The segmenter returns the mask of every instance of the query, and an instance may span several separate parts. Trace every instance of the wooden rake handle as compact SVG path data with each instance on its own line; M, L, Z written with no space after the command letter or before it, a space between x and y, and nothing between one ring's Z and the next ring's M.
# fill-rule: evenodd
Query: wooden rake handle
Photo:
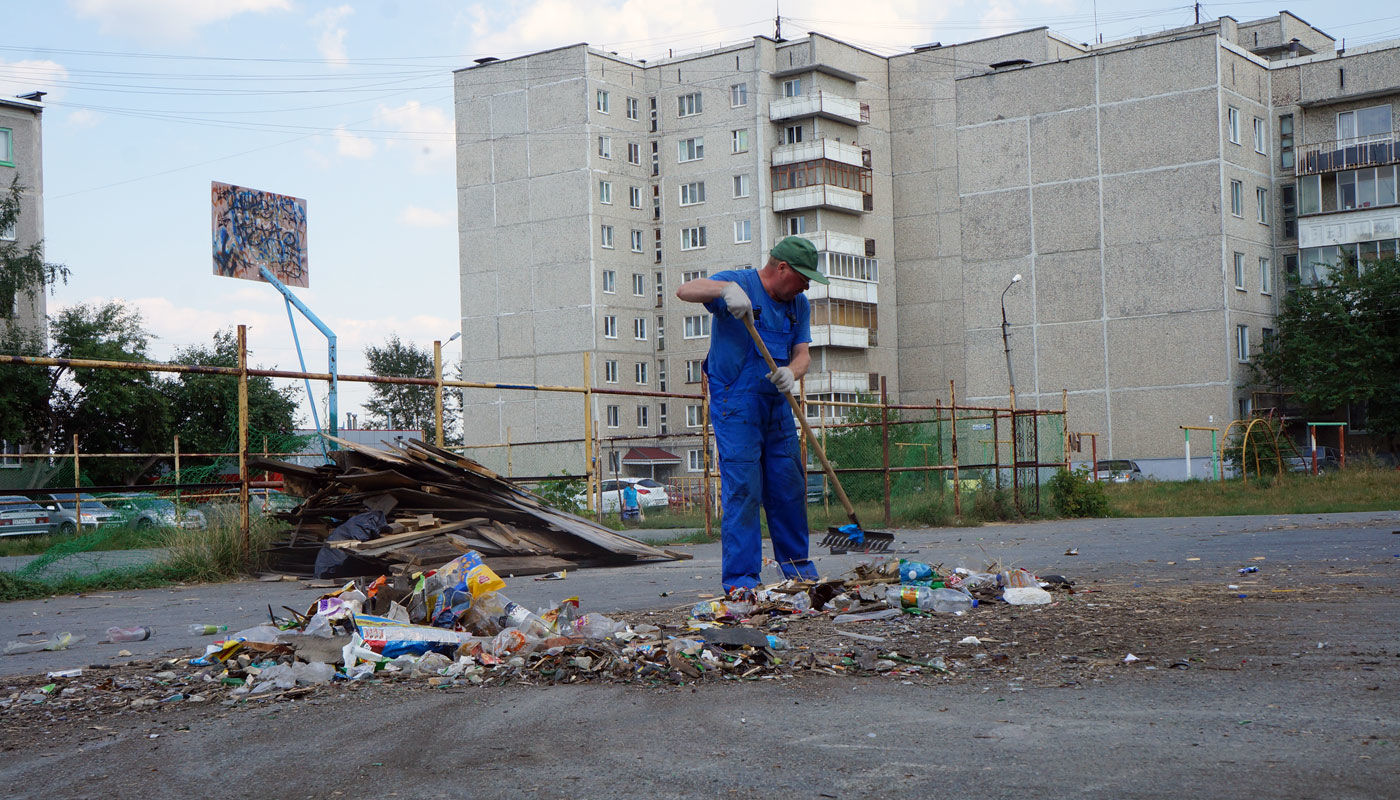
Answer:
M803 432L806 436L824 468L826 474L830 479L840 502L852 523L861 528L860 524L852 504L846 494L815 433L807 422L795 399L790 392L781 392L787 401ZM775 372L778 368L749 315L741 318L758 351L762 356L771 372Z

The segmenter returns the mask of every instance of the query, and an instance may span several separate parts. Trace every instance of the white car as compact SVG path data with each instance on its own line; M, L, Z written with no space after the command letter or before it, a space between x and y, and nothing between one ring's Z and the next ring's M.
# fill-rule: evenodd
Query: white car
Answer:
M177 527L189 530L203 530L207 528L207 521L203 513L197 509L185 508L177 515L176 505L171 500L148 493L127 493L123 494L103 496L103 501L111 508L123 514L126 524L138 528L145 529L157 527Z
M96 496L86 493L77 494L69 492L61 492L38 496L35 501L49 512L50 522L54 523L56 532L63 534L71 534L76 532L80 526L85 529L113 525L120 525L123 521L122 515L103 504ZM81 521L77 518L81 506Z
M604 480L601 487L602 493L602 513L618 513L622 505L622 486L626 484L634 485L638 495L638 503L644 509L668 507L669 499L665 486L654 480L647 478L621 478ZM582 509L587 507L587 496L585 492L574 496L574 500Z
M53 526L50 522L49 512L29 498L20 496L0 496L0 536L34 535L51 533Z

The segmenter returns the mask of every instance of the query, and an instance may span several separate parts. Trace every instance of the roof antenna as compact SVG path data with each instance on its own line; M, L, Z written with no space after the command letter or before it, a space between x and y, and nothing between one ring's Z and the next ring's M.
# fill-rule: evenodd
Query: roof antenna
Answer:
M775 1L775 32L774 36L775 40L780 42L784 40L781 33L781 26L780 3L776 0Z

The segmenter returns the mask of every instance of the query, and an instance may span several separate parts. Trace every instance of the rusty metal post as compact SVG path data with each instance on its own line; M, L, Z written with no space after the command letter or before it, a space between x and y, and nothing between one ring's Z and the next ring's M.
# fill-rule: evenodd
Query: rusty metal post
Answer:
M955 515L961 516L960 495L960 479L956 413L956 397L954 381L950 380L950 415L951 437L951 455L953 470L953 494Z
M74 475L75 515L75 532L82 533L82 509L80 475L79 437L74 433L72 437Z
M702 434L701 441L702 463L702 476L701 499L705 509L705 532L707 538L713 538L712 521L712 511L710 473L710 442L711 436L709 412L709 401L708 382L706 377L702 375L701 383L702 395Z
M181 459L179 435L175 434L173 438L174 475L177 486L181 484ZM177 488L175 491L175 501L177 512L177 518L178 520L181 512L181 490Z
M434 340L433 345L434 371L434 407L435 445L440 449L444 447L443 394L444 390L443 381L442 344L440 340Z
M1018 449L1019 427L1017 423L1015 391L1013 386L1009 394L1011 433L1010 432L1011 448L1010 454L1012 474L1013 506L1017 513L1021 513L1020 484L1019 480Z
M237 394L238 406L238 429L237 433L240 510L240 529L242 536L245 559L251 552L249 508L249 490L247 468L248 434L248 378L247 355L247 325L239 325L237 329L237 360L238 378Z
M593 506L593 492L595 475L594 468L594 460L592 418L592 392L591 353L587 351L583 352L584 419L585 483L587 500L585 509L592 510Z
M883 476L883 497L884 525L889 526L892 520L891 507L891 486L889 448L889 430L887 384L885 375L880 377L881 405L882 466Z

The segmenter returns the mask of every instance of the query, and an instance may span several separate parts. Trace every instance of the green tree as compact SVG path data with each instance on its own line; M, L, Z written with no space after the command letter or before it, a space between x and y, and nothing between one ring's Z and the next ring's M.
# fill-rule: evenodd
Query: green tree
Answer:
M164 388L176 431L181 436L181 449L191 452L232 452L236 445L238 417L237 379L231 376L179 372L174 379L166 381ZM277 388L271 378L253 376L248 378L248 425L254 435L288 435L296 427L296 387ZM177 350L172 360L176 363L198 366L237 367L237 336L230 328L214 333L212 346L195 345ZM250 449L257 450L261 443L250 440Z
M0 239L0 318L8 317L17 294L22 294L32 301L47 286L51 287L60 282L66 282L70 272L64 265L45 262L42 256L42 241L23 246L19 242ZM25 189L15 177L11 183L9 191L0 195L0 231L12 230L17 226L21 211L21 203Z
M435 389L431 385L371 384L371 398L363 404L370 426L386 428L412 428L422 430L428 441L435 440ZM382 346L369 346L363 351L371 374L384 377L434 378L433 350L402 341L396 334L390 336ZM444 391L444 441L452 445L460 444L461 392L447 387ZM457 371L450 367L444 370L448 379L453 379Z
M1311 287L1291 286L1277 318L1275 335L1262 343L1252 362L1258 383L1291 391L1294 398L1312 413L1335 411L1349 404L1366 404L1369 431L1393 439L1400 431L1400 397L1394 390L1400 383L1400 260L1390 259L1345 265L1333 271L1329 284Z
M880 409L865 406L839 408L845 414L844 427L828 431L824 449L829 460L834 468L881 468L883 461L883 445ZM884 495L884 479L881 473L849 473L838 476L849 499L855 502L882 500ZM872 395L863 393L858 396L859 403L876 403L879 399ZM891 424L899 420L898 411L890 411L888 418ZM892 439L897 435L892 428Z
M141 371L61 367L50 370L50 423L47 427L52 448L61 451L70 449L72 436L77 434L82 452L163 452L170 445L170 411L155 373ZM52 353L56 358L120 361L149 361L150 333L145 329L139 312L116 301L98 305L81 304L64 309L51 320ZM123 483L138 476L146 465L123 464L118 459L97 459L84 467L84 476L97 485Z
M50 370L40 366L2 364L0 368L0 432L0 438L13 443L21 443L31 450L45 448L49 440L46 434L49 421ZM0 325L0 353L27 356L47 356L46 343L38 330L12 325Z

